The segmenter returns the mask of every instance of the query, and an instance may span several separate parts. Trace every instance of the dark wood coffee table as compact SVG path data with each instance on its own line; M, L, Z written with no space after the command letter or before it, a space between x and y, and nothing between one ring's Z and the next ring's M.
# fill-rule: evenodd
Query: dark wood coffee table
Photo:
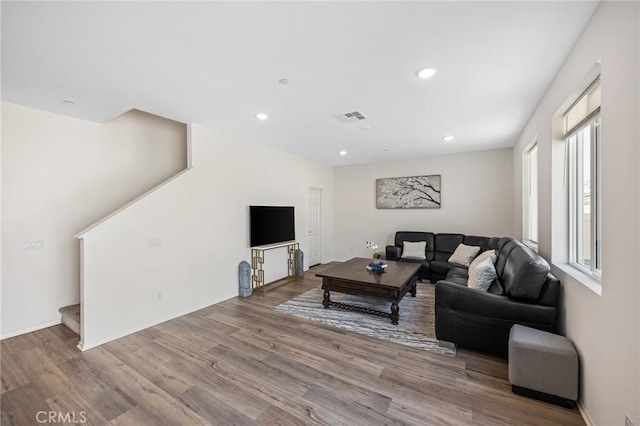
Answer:
M315 275L322 278L322 287L324 291L323 305L326 309L332 306L350 310L359 311L380 316L391 318L392 324L397 325L399 318L399 309L398 304L408 291L414 298L416 294L417 273L420 268L420 264L404 262L385 261L388 265L384 273L374 273L365 268L373 260L364 258L354 258L348 261L329 268ZM330 297L330 291L355 295L361 295L381 298L391 302L391 313L385 312L337 302L331 302Z

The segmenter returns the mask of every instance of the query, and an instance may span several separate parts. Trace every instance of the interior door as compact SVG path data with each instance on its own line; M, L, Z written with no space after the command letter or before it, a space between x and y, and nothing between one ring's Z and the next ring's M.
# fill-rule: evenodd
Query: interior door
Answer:
M321 263L321 189L315 188L309 188L309 203L308 234L309 248L307 256L307 264L309 267Z

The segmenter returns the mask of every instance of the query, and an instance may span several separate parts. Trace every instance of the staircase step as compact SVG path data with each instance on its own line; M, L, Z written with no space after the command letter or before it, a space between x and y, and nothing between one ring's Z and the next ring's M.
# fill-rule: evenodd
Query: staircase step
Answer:
M60 308L59 311L62 317L62 324L66 326L80 336L80 304L72 305Z

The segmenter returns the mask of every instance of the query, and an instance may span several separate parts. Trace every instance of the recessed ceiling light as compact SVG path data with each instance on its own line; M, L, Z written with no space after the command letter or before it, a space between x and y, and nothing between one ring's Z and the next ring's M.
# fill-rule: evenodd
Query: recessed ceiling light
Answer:
M422 68L416 72L417 76L422 79L426 79L432 77L437 73L438 69L435 67L424 67L426 68Z
M254 116L260 120L266 120L270 117L265 113L258 113Z
M347 151L343 151L345 150L339 152L340 157L341 156L343 156L347 155Z
M441 138L445 141L450 141L454 139L454 136L450 135L448 135Z
M76 103L70 100L63 100L62 103L68 105L73 105Z
M289 83L289 80L285 78L283 78L278 81L280 85L285 85Z

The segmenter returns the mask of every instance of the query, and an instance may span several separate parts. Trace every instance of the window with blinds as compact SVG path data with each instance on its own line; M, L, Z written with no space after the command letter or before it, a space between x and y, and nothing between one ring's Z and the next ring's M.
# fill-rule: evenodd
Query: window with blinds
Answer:
M601 153L602 140L600 111L601 107L601 90L600 77L592 83L564 114L566 126L565 136L567 145L569 173L569 252L570 264L585 273L600 280L602 269L602 237L601 202L602 198Z
M586 90L578 99L567 111L564 115L566 122L566 128L565 135L568 135L576 129L586 123L600 112L601 102L601 89L600 78L598 77Z

